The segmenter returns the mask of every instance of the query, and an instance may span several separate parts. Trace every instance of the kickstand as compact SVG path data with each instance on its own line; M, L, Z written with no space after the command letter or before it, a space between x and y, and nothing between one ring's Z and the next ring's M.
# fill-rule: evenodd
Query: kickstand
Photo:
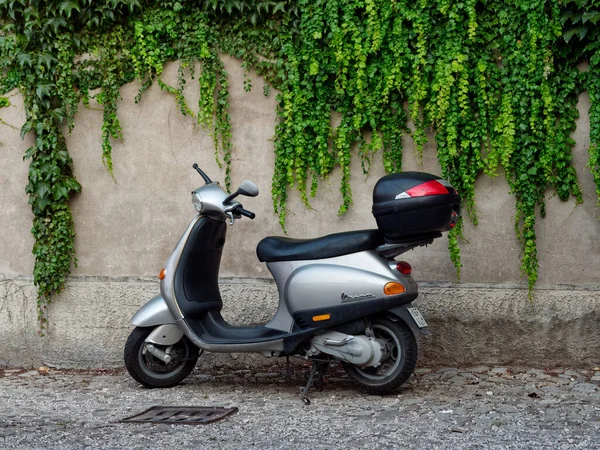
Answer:
M310 400L308 397L308 392L311 386L315 385L321 391L323 387L323 378L326 372L329 365L327 362L313 361L312 367L309 376L308 381L305 387L300 389L301 393L301 399L305 405L310 405Z

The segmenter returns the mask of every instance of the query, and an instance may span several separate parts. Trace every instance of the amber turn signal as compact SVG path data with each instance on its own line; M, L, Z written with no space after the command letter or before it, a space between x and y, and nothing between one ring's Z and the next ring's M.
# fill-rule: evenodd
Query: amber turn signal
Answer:
M315 322L328 320L332 317L331 316L330 314L325 314L321 315L313 316L312 320Z
M401 284L397 282L389 282L385 285L384 289L384 293L387 295L397 295L402 293L405 292L405 287Z
M166 269L164 268L160 271L159 275L159 279L162 280L166 277Z

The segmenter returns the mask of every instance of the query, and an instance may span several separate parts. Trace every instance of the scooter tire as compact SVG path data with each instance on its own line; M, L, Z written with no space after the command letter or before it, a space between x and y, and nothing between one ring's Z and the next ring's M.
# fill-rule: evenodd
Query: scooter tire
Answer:
M196 365L199 355L199 349L184 336L180 341L173 346L175 356L171 362L167 364L147 352L144 354L144 348L145 340L152 331L153 327L136 327L129 336L126 342L124 350L124 361L129 374L139 383L149 388L167 388L177 385L189 375Z
M368 393L382 395L392 393L410 377L414 371L418 356L418 349L416 339L410 327L401 321L395 322L386 318L374 318L371 323L376 338L383 338L389 341L390 354L382 369L370 368L362 368L352 364L343 363L343 367L347 374ZM392 365L384 372L380 374L385 365Z

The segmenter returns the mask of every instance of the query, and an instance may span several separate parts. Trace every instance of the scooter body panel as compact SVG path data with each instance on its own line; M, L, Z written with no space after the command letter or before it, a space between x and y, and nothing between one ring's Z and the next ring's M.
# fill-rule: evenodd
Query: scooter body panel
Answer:
M401 275L389 262L374 250L365 251L336 257L314 260L272 262L267 264L276 282L280 295L278 309L273 319L253 335L251 331L242 338L225 340L220 336L227 334L227 329L216 327L216 334L207 333L205 327L195 325L194 320L206 320L202 316L190 317L184 312L189 309L190 299L186 298L183 290L174 288L176 283L181 284L183 267L178 266L184 263L188 253L203 254L204 249L189 248L221 239L220 248L224 245L224 223L199 215L190 224L167 261L165 278L161 281L161 294L172 316L188 338L204 350L224 352L250 351L265 352L279 352L285 347L284 342L288 336L296 343L298 334L303 334L333 325L356 319L368 312L375 312L413 300L417 294L417 286L412 277ZM393 281L401 283L406 289L402 295L386 296L383 291L385 284ZM315 323L310 321L313 312L319 315L335 312L332 322ZM199 305L210 299L193 298L194 305ZM280 333L264 334L264 329L276 330ZM218 224L214 226L205 226L207 221ZM215 264L218 265L220 258L215 258ZM184 309L181 302L187 302Z
M166 324L172 324L176 323L176 319L168 308L167 304L162 296L158 295L153 298L141 307L132 318L130 322L137 327L148 327Z
M213 233L222 237L221 248L224 244L224 234L219 224L224 225L224 222L199 215L192 220L168 259L165 268L165 277L160 284L161 293L168 310L171 314L173 322L177 324L192 343L205 350L216 352L244 352L279 353L285 348L281 334L259 339L254 342L247 340L225 340L218 336L208 336L204 340L200 336L193 323L197 320L187 317L180 303L190 301L185 297L181 287L177 290L175 285L181 278L181 270L186 268L179 266L185 253L191 249L187 246L194 246L196 241L200 243L206 243L214 241ZM217 222L217 227L204 227L205 221ZM205 298L193 298L200 305ZM220 258L216 258L215 262L218 266Z
M239 342L222 340L220 341L209 341L205 339L200 339L197 333L193 330L190 321L183 319L177 322L187 337L197 346L207 351L226 353L251 352L263 353L266 356L278 356L284 350L285 346L284 340L280 337L269 340L265 340L258 342Z
M280 295L278 310L273 320L265 326L288 332L292 330L299 314L314 311L316 315L325 314L329 311L343 312L344 316L353 316L352 310L370 309L388 305L393 306L412 301L417 295L417 285L412 277L403 275L391 267L389 261L382 257L375 250L370 250L336 257L316 260L271 262L266 264L276 282ZM399 282L405 287L405 293L391 297L384 294L383 288L389 282ZM320 326L329 326L328 322L324 321ZM344 321L340 319L337 323Z
M301 261L285 282L285 297L287 305L291 314L300 311L376 299L385 298L384 287L388 282L399 282L405 287L405 293L416 292L416 284L411 277L401 276L399 272L391 269L387 260L379 256L376 251L370 250L323 260Z
M177 322L184 318L183 314L176 301L175 302L174 283L175 273L180 259L191 232L195 225L203 217L198 214L191 222L176 245L168 259L165 266L166 277L160 282L160 289L162 297L165 299L167 307Z

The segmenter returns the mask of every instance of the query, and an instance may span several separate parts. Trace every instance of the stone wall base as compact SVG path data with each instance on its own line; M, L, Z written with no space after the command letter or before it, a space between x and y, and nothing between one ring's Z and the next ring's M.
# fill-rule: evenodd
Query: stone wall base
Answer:
M526 290L509 285L450 285L422 283L420 296L416 302L430 325L431 335L420 337L420 366L474 366L480 364L537 367L586 367L600 365L600 287L553 286L535 290L533 303L528 299ZM104 368L121 367L123 347L131 328L129 320L139 307L158 292L158 282L148 279L93 278L71 278L64 293L54 298L48 309L48 329L44 338L38 335L35 289L30 279L0 280L0 366L36 367L43 364L64 368ZM246 279L223 279L220 285L225 305L223 316L233 324L257 324L267 322L275 312L277 301L277 287L268 280ZM257 355L204 355L199 366L230 366L240 368L271 365L277 361Z

